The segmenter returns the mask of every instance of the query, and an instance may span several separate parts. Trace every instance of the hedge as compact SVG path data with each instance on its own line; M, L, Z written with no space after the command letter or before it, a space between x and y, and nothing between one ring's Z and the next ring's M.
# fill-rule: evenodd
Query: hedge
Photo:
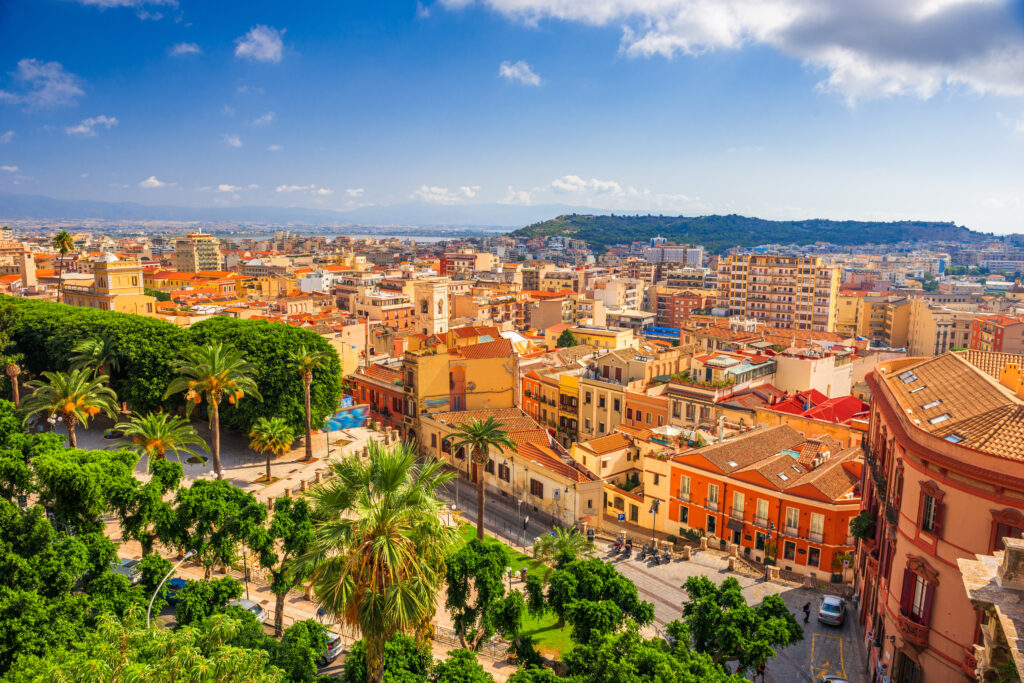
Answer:
M180 394L163 401L163 393L174 375L172 364L181 349L217 340L240 349L257 369L255 380L264 399L263 403L246 398L236 406L222 403L222 425L245 433L259 417L284 417L298 434L304 430L302 378L287 366L287 353L300 345L328 350L332 358L327 367L314 373L311 404L313 425L319 425L336 410L341 388L340 382L341 368L336 352L328 341L314 332L279 323L239 320L220 317L209 319L185 329L159 319L15 297L0 296L0 306L14 305L23 313L11 333L15 351L24 354L23 367L29 374L37 376L45 370L67 370L73 347L80 340L105 334L113 338L121 367L112 376L111 385L121 400L127 402L136 412L147 412L162 407L170 411L182 404Z

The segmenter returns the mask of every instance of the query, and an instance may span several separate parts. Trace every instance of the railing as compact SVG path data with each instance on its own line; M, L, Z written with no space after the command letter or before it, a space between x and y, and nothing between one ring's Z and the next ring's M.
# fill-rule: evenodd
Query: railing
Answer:
M892 525L896 525L898 518L898 512L895 505L891 502L887 502L885 509L885 518L888 523Z
M740 507L732 506L730 509L730 516L736 519L742 520L744 517L744 508Z
M920 648L924 648L928 646L929 636L930 630L929 626L917 623L913 621L901 611L897 616L897 626L905 641L914 646Z
M873 576L877 576L879 569L879 558L871 553L866 554L866 574Z
M973 680L976 680L978 665L977 655L976 657L974 646L968 646L964 648L964 653L961 665L962 672Z
M690 502L690 491L683 491L678 491L676 496L680 501L685 502Z
M799 526L791 526L787 524L783 528L783 533L788 536L800 538L799 530Z
M718 507L719 504L717 500L705 499L705 507L710 510L715 510L716 512L719 508Z
M756 516L753 521L754 525L764 528L768 528L769 522L768 517Z
M808 541L815 543L823 543L824 541L823 532L813 531L808 531Z

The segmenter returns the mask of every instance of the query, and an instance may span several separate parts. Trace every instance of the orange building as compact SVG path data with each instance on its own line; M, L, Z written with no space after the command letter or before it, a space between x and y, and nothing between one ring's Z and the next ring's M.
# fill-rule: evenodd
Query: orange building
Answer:
M396 429L404 435L403 415L404 392L401 367L390 367L384 364L373 364L366 368L361 367L346 377L352 386L352 396L357 403L368 405L373 419Z
M739 546L741 554L756 562L775 562L782 570L843 581L843 562L854 549L849 522L860 510L861 447L846 448L828 437L809 439L786 425L751 431L729 440L673 456L670 469L669 532L674 521L682 534L686 528L701 529L707 536Z
M625 391L625 411L623 423L629 426L644 429L648 429L668 424L669 420L669 400L664 394L667 385L660 385L644 391Z

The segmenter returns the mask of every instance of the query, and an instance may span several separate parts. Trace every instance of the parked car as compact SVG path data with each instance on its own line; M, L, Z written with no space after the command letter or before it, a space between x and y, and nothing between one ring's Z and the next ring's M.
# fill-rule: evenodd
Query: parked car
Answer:
M833 675L826 675L820 679L820 683L849 683L848 679L839 676Z
M173 578L168 581L167 585L166 598L169 604L176 604L181 600L177 593L181 590L189 583L184 579L178 578Z
M115 573L126 577L132 586L137 585L141 580L141 562L138 560L123 558L118 558L118 560L112 563L112 569Z
M835 596L825 596L822 600L819 608L818 617L819 623L836 626L842 626L846 615L846 602L842 598Z
M326 666L335 660L343 651L343 645L341 637L337 634L328 631L328 640L326 648L317 662L321 666Z
M253 614L256 618L258 622L263 623L267 620L267 612L257 603L248 599L240 599L229 602L228 606L238 607Z

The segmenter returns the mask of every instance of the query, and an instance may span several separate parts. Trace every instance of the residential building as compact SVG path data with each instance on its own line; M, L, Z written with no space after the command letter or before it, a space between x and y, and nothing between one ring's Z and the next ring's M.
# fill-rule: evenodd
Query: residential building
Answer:
M766 321L779 328L833 332L835 327L839 280L839 269L829 265L819 257L743 254L721 258L718 263L717 306L724 309L731 315L743 315Z
M376 363L364 368L360 367L348 374L347 379L352 387L351 395L357 403L367 405L372 419L382 424L393 428L404 434L403 408L404 402L404 393L401 363Z
M972 322L969 344L969 348L976 350L1012 353L1024 353L1024 316L990 315L976 316Z
M691 313L695 310L702 309L708 304L708 297L702 294L659 286L648 288L646 310L655 312L655 325L661 326L682 328L687 322Z
M176 269L183 272L216 271L222 269L222 257L219 244L219 240L215 237L201 232L190 232L185 237L175 240L175 254L174 261Z
M979 637L974 647L974 662L968 657L964 663L965 673L983 681L998 677L1000 671L1013 672L1019 680L1024 673L1024 584L1024 540L1017 538L1004 538L1004 550L990 555L977 555L976 561L962 558L957 560L963 579L964 587L972 604L983 613ZM973 662L973 671L969 671Z
M67 284L63 285L63 302L75 306L143 315L152 315L154 310L155 297L144 294L142 267L140 261L133 259L122 260L111 253L106 253L95 260L93 264L92 284Z
M866 473L862 481L864 513L874 522L872 535L860 543L857 566L861 629L872 675L888 676L895 681L958 682L974 678L975 652L982 616L965 594L958 561L1002 550L1005 537L1020 538L1024 532L1024 461L1020 445L1024 440L1024 386L1021 381L1022 355L968 350L927 358L895 359L880 363L867 378L872 397Z
M397 332L403 332L416 329L414 307L408 295L402 291L364 288L354 298L352 314L372 322L391 328Z
M913 356L923 356L940 355L950 350L969 347L972 325L976 312L955 309L920 298L913 298L911 302L911 307L908 328L908 355Z

